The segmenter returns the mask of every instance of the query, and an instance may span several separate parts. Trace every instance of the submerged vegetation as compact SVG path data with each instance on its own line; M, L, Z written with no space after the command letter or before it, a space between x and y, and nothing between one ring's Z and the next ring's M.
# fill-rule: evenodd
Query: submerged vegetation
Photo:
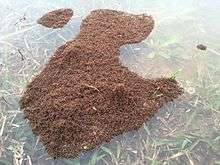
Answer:
M173 73L172 74L170 78L170 80L175 81L178 75L179 77L180 73L181 75L182 69L179 69Z

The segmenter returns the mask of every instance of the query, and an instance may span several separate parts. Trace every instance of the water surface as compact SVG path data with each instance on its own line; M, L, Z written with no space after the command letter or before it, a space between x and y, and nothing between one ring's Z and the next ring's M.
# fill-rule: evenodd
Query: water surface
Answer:
M203 0L187 0L183 1L173 0L157 0L153 1L147 0L110 0L55 0L48 2L41 0L36 1L26 0L15 1L11 0L4 1L0 0L1 9L0 14L0 111L0 164L79 164L179 164L220 164L220 30L219 16L220 12L220 0L209 1ZM26 86L34 76L40 72L57 47L74 38L78 31L81 21L92 9L106 8L125 11L137 14L147 13L153 16L156 24L152 33L146 40L140 43L121 47L121 63L138 74L146 78L169 77L178 72L177 79L185 90L184 96L162 108L151 120L146 122L139 130L126 133L112 139L110 143L106 143L94 150L86 153L75 159L70 160L60 159L55 160L46 153L38 137L34 136L18 105L18 100ZM62 29L51 30L36 24L36 20L46 12L62 7L66 7L74 9L74 15L70 23ZM207 51L197 50L196 45L201 43L208 46Z

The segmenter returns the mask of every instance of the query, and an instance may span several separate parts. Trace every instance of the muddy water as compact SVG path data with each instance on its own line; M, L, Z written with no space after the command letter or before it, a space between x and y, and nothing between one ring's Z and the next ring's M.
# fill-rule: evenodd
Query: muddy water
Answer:
M36 1L25 0L17 1L0 1L1 8L0 15L0 79L1 113L0 128L1 148L0 153L1 157L0 162L17 162L19 157L23 164L147 164L212 164L219 163L220 144L219 140L220 124L220 93L219 89L220 79L220 25L219 21L220 9L220 2L216 0L209 1L201 0L187 0L183 1L171 0L158 1L142 0L109 1L99 0L77 0L71 1L63 0L48 2L42 0ZM32 134L27 121L23 119L22 112L19 111L18 101L21 94L29 80L39 72L58 46L73 38L79 30L81 20L92 10L99 8L107 8L121 10L134 13L147 13L153 16L156 23L155 28L149 38L138 44L126 45L121 48L121 63L133 71L145 77L156 77L176 75L177 79L185 89L184 96L163 108L150 121L146 122L140 130L126 133L115 138L109 143L105 144L93 151L88 152L73 160L53 159L46 153L36 137ZM62 29L52 30L36 24L36 19L46 12L61 7L66 7L74 9L74 15L70 23ZM205 52L196 48L196 44L205 44L208 48Z

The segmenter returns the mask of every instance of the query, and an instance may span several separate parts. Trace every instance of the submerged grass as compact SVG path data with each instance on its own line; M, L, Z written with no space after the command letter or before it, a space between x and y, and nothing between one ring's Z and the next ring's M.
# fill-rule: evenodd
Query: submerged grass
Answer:
M180 73L181 75L182 69L178 69L178 70L171 74L170 80L175 81L178 75L179 77Z

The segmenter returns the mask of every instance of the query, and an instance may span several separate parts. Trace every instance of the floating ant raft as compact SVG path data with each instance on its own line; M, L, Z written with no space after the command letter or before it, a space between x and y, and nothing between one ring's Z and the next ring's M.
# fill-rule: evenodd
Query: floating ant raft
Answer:
M72 16L73 16L73 12L72 9L57 9L59 10L55 10L48 13L44 15L39 19L38 18L37 23L42 25L46 27L55 29L57 28L61 28L68 23Z
M47 151L51 156L68 158L78 156L82 151L90 150L101 144L102 142L111 140L113 137L122 133L140 128L144 122L152 117L155 112L164 105L173 100L182 94L182 88L179 87L176 81L168 78L149 79L145 79L120 64L119 59L120 54L119 47L125 44L140 42L148 36L154 27L154 22L152 17L144 15L135 15L113 10L95 10L90 13L82 22L81 28L79 34L72 40L60 47L50 59L40 74L36 76L28 86L21 99L20 104L31 126L34 133L39 136Z

